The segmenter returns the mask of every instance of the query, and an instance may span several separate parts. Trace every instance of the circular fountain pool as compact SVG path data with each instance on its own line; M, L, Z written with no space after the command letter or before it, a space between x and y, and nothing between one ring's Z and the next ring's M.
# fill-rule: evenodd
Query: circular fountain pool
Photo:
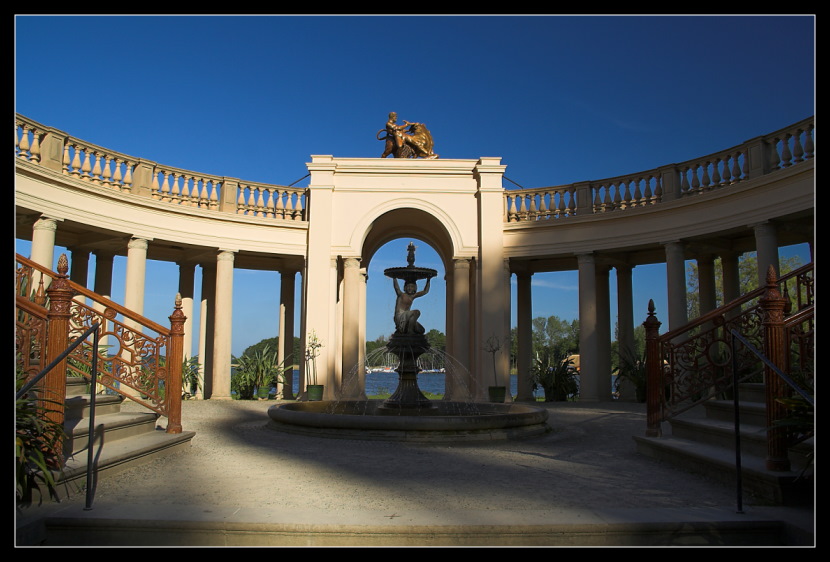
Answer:
M456 442L485 442L525 438L542 435L550 431L546 421L549 415L546 409L520 404L473 403L444 401L432 401L429 408L417 410L403 410L393 413L383 409L383 400L358 400L354 401L330 401L290 403L272 406L268 411L270 428L285 432L333 438L437 443Z

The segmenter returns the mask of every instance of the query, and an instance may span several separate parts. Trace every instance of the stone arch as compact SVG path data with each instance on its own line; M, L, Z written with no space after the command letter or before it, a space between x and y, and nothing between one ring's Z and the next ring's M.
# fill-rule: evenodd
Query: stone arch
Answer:
M434 248L441 258L445 269L451 266L451 260L454 254L454 244L450 233L444 224L433 215L422 210L409 208L398 208L384 213L373 220L363 240L361 247L362 264L367 268L375 253L385 244L398 238L412 237L422 240Z

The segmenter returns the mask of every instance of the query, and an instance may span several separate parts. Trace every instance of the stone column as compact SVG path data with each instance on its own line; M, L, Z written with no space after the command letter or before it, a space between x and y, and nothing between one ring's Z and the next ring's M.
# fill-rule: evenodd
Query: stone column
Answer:
M86 288L88 280L89 252L87 251L69 248L71 252L70 280ZM72 299L82 304L86 304L86 298L82 295L78 294Z
M93 291L102 297L111 300L113 263L114 257L112 253L101 251L95 252L95 271L93 283ZM110 321L104 320L101 315L103 334L99 340L99 350L104 355L110 356L109 341L109 336L105 333L113 328ZM103 304L95 301L92 305L94 310L103 315L105 308ZM104 388L98 384L96 392L103 392Z
M611 378L611 338L610 301L610 274L610 266L597 266L596 271L596 299L597 321L596 325L597 337L597 369L596 374L597 396L600 401L606 401L611 399L612 389Z
M618 310L617 329L618 351L621 356L621 361L640 357L635 349L633 299L633 287L632 278L633 266L625 264L615 266L617 279L617 302ZM636 390L628 380L619 381L619 399L632 401L636 399Z
M360 275L360 258L344 258L344 292L343 329L342 375L343 379L342 396L347 399L365 399L365 375L359 365L360 349L360 288L361 284Z
M195 263L178 262L179 268L179 278L178 291L182 299L182 312L186 319L184 325L183 348L183 353L184 359L190 359L193 355L192 351L193 343L193 317L194 301Z
M452 400L463 400L472 398L472 381L469 373L470 365L470 335L471 331L470 320L470 270L471 260L467 258L453 259L453 303L454 307L453 322L453 350L451 354L457 361L459 369L457 369Z
M235 251L220 249L217 255L216 268L215 305L214 338L212 374L212 399L231 399L230 382L230 373L232 357L232 333L233 275Z
M776 276L780 276L780 271L777 234L775 226L767 221L753 226L755 236L757 256L758 287L762 287L766 285L766 279L769 267L771 266L775 269Z
M293 355L299 351L294 349L294 319L295 279L296 271L282 271L281 276L280 301L280 341L279 360L286 363L287 369L284 376L285 383L282 388L281 395L283 399L290 400L294 399L293 388L293 364L299 364L298 358Z
M197 397L210 398L214 387L212 378L213 370L213 354L215 334L215 305L216 283L216 263L203 263L202 268L202 278L200 312L199 359L202 382L201 396L197 392Z
M723 283L723 292L724 304L729 302L740 296L741 292L740 284L739 255L737 252L724 252L720 254Z
M532 380L532 286L532 274L526 269L516 272L517 282L517 401L533 401Z
M698 277L699 284L698 288L699 314L702 315L717 308L716 287L716 280L714 262L714 256L710 255L706 255L697 257Z
M667 329L672 330L687 323L686 273L685 268L685 258L683 244L679 241L673 241L665 244L667 275L667 285L669 325Z
M598 322L596 278L596 267L594 255L588 253L577 255L579 278L580 372L580 401L599 401L598 387L597 383L599 366L598 357L598 339L597 326Z
M147 251L148 245L148 239L136 237L132 237L128 244L127 263L126 270L125 289L124 306L129 309L139 314L143 314Z
M50 269L54 269L54 254L57 219L42 216L33 224L33 230L30 259L36 263ZM33 290L37 291L42 276L38 271L34 271L32 276ZM44 290L48 288L52 280L48 277L43 277L43 286Z

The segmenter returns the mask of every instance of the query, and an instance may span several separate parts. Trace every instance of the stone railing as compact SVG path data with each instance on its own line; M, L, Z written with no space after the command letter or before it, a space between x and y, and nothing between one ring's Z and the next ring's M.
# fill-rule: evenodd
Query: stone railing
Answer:
M306 220L307 189L242 181L237 179L200 173L164 165L123 154L72 137L56 129L43 125L17 114L15 128L15 157L56 171L73 178L110 191L138 195L168 204L198 208L213 211L294 221Z
M569 185L505 191L504 222L516 222L566 218L571 216L619 211L657 204L666 201L707 193L804 162L814 157L814 118L810 117L791 126L748 141L735 147L678 164L673 164L650 170L601 180L574 183Z

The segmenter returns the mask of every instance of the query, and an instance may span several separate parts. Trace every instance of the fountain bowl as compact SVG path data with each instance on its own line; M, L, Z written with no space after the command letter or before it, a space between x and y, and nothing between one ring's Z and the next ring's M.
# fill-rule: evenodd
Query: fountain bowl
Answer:
M548 413L546 409L522 404L472 403L437 400L432 402L430 408L389 413L383 411L384 400L342 400L338 401L301 402L274 405L268 409L269 428L288 433L331 438L428 443L476 443L513 440L543 435L552 430L547 423Z

